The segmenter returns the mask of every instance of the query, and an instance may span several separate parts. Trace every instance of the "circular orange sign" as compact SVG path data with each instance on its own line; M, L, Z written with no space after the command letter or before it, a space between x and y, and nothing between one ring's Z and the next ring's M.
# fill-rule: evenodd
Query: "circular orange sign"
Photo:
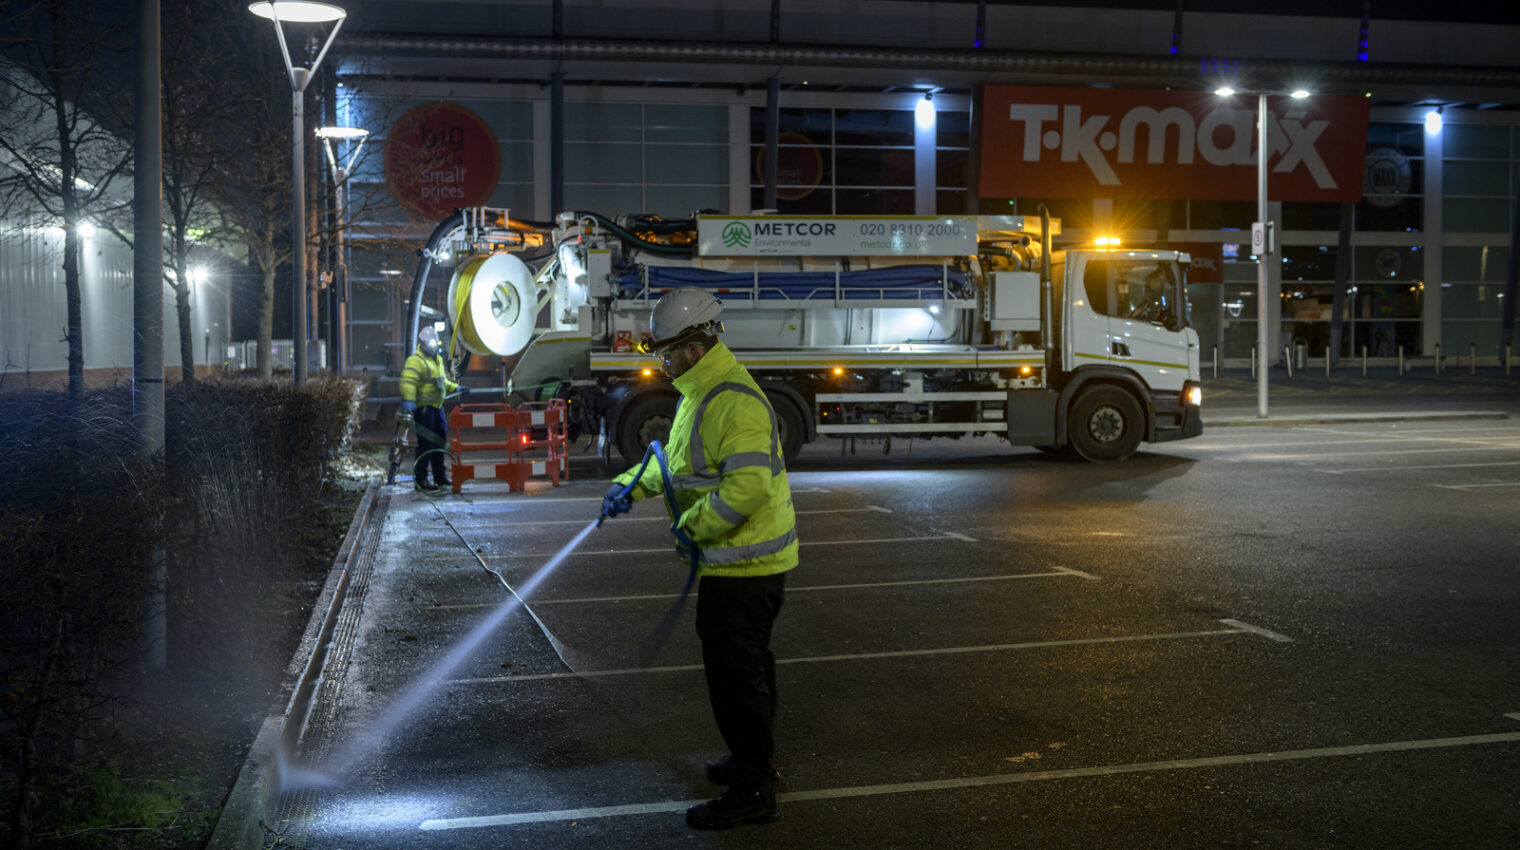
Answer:
M388 186L404 207L429 219L441 219L451 214L454 209L483 205L496 189L501 167L500 147L494 131L480 117L465 107L440 101L409 109L390 129L383 149L383 166Z
M823 171L821 153L809 137L798 133L788 132L779 134L778 143L777 198L783 200L797 200L807 196L820 184ZM755 163L756 181L764 185L765 179L764 165L765 151L763 146L757 153Z

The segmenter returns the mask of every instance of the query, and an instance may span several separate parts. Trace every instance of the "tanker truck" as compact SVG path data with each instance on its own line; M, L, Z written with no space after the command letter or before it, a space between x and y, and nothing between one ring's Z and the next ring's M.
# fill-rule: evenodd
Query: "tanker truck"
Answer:
M805 443L822 438L884 441L991 434L1011 443L1098 462L1123 460L1144 443L1195 437L1202 432L1199 339L1188 321L1186 252L1124 248L1116 244L1052 247L1061 222L1034 216L878 216L698 215L679 221L573 212L539 225L512 220L504 210L464 210L435 230L419 268L411 303L418 304L431 263L454 266L446 297L452 350L515 359L506 389L520 399L567 399L575 432L596 434L605 458L615 449L628 463L640 459L650 441L667 437L678 397L653 355L639 354L637 342L648 335L650 310L663 294L684 285L708 288L723 302L723 339L766 393L776 413L784 454L792 460Z

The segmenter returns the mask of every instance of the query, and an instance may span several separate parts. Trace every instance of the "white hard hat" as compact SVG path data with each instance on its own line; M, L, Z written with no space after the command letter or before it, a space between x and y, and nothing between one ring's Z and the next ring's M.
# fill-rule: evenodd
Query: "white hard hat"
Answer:
M439 346L439 342L437 331L431 326L425 326L418 332L418 339L419 347L425 355L430 357L437 353Z
M644 351L651 352L667 347L679 341L679 337L696 330L707 330L712 333L722 332L722 324L715 319L723 309L721 301L708 291L698 287L681 287L663 296L650 314L650 334L654 338L641 344Z

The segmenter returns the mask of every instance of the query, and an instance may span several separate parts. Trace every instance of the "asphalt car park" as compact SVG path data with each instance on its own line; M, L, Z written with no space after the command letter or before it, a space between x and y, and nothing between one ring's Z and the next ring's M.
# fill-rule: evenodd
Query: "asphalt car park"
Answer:
M649 640L685 583L660 507L651 501L591 532L547 574L539 571L595 518L606 476L595 462L578 462L568 484L519 495L485 484L449 499L393 493L355 641L329 721L312 731L307 757L339 783L305 791L282 836L288 845L316 847L511 847L747 845L786 847L1509 847L1520 821L1513 804L1520 749L1520 598L1512 531L1520 496L1520 424L1496 418L1215 429L1200 439L1147 448L1124 464L1077 464L984 439L897 444L811 445L790 471L802 550L775 635L782 712L778 721L781 822L714 835L687 831L680 812L715 793L700 769L721 747L708 710L689 604L658 649ZM440 676L437 667L491 616L503 622ZM531 587L525 611L507 590Z

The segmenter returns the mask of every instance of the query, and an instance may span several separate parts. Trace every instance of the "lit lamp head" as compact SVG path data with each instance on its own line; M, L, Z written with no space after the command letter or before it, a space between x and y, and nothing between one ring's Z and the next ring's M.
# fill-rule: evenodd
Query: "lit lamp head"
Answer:
M321 139L328 161L340 181L345 176L358 156L369 133L367 129L339 126L324 126L315 131L316 136ZM351 150L346 162L340 171L338 162L333 150L333 142L338 141L355 141L359 143Z
M320 127L315 131L317 136L325 140L346 140L363 139L369 135L369 131L361 128L330 126Z
M303 23L324 23L340 20L346 17L346 11L335 5L307 0L262 0L249 5L249 11L253 14L276 22Z

